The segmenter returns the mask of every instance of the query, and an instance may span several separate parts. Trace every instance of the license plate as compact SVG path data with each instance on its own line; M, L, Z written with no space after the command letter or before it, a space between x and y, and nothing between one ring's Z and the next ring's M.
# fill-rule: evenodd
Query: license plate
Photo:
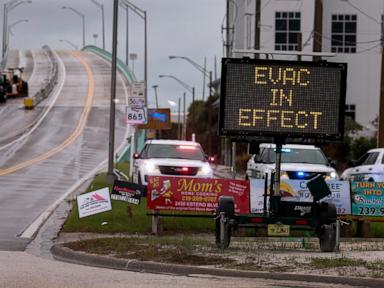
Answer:
M289 225L275 224L268 224L268 236L289 236L290 232L290 227Z

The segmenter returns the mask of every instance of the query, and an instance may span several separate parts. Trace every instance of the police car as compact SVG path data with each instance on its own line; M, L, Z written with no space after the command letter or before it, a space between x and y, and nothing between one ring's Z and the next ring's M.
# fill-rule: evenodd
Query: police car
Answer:
M213 171L208 160L210 159L204 152L200 144L192 141L166 140L147 140L140 154L134 154L133 173L133 182L145 186L148 184L148 176L179 176L188 177L211 178L213 177Z
M338 180L338 175L335 169L330 164L328 160L323 153L320 148L310 145L300 145L288 144L282 146L281 175L281 179L286 179L309 180L319 174L323 175L325 179L334 180ZM251 156L247 164L246 178L256 178L260 179L269 178L275 169L275 161L276 153L275 144L265 143L259 145L259 153Z

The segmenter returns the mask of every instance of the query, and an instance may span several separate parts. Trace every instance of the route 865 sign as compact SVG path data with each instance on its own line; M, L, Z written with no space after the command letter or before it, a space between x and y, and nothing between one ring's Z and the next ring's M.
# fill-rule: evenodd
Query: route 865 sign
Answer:
M127 124L146 124L147 122L147 107L141 107L127 106L126 112L127 118Z

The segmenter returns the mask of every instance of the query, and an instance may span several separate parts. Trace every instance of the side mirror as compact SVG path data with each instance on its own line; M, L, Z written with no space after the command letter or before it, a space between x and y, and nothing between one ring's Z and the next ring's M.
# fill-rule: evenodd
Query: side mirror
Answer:
M133 155L133 159L139 159L140 158L140 154L138 153L134 153Z

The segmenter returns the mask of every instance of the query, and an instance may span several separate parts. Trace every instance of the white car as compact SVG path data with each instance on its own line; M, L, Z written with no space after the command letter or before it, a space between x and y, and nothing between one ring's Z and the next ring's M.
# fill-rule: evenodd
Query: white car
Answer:
M361 157L357 162L355 167L349 168L344 171L341 176L341 179L345 180L358 181L384 182L384 148L378 148L370 150Z
M281 179L299 179L308 180L321 173L326 179L338 180L338 176L336 171L330 164L328 160L324 155L320 148L310 145L301 145L287 144L282 147ZM256 178L263 179L270 176L275 169L275 144L265 143L259 145L259 153L251 156L247 164L246 178Z
M140 154L134 154L133 173L133 182L142 185L146 186L147 182L148 176L181 176L188 177L211 178L213 177L213 171L208 160L209 160L199 143L190 141L168 140L147 140Z

